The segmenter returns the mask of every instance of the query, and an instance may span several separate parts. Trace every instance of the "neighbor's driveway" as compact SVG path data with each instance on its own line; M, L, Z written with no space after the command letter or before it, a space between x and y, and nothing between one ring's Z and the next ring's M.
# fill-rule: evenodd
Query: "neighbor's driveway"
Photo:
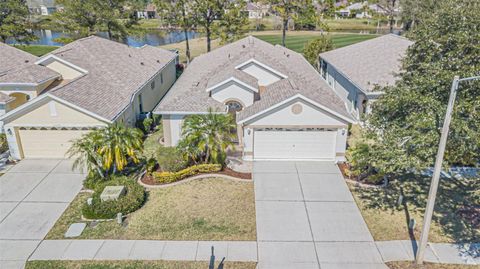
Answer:
M25 261L45 236L82 187L82 182L86 175L71 170L72 161L68 160L54 160L26 159L14 166L0 177L0 268L22 268Z
M255 187L256 211L259 269L273 268L358 269L374 269L387 268L383 263L372 237L348 188L337 166L330 162L254 162L253 175Z

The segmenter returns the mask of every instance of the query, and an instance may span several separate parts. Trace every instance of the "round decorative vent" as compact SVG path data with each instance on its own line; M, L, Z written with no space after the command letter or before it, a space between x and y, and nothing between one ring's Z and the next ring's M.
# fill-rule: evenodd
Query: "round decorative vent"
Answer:
M303 106L300 104L296 104L292 106L291 110L293 114L297 115L301 113L302 113L303 109Z

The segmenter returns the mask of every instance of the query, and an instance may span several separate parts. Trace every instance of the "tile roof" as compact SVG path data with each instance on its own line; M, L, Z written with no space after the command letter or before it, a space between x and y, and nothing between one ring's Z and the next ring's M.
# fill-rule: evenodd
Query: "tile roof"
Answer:
M391 34L389 34L341 48L319 54L321 58L332 65L354 83L362 90L366 92L370 92L374 89L376 85L382 86L393 85L397 79L396 75L401 71L401 60L406 53L407 49L413 42L403 37Z
M90 36L68 44L50 53L89 72L48 92L49 93L109 120L113 120L129 105L134 94L172 60L176 59L176 54L167 50L156 47L146 46L136 48L95 36Z
M212 99L206 91L208 87L215 84L209 81L221 81L219 77L224 78L228 76L237 77L240 72L235 67L249 60L254 59L286 75L288 77L267 86L265 90L260 94L260 98L251 106L247 107L237 115L237 120L241 120L257 113L273 105L283 101L297 94L301 94L345 117L352 118L346 109L345 104L325 82L314 68L305 60L301 54L280 46L275 46L254 37L250 36L214 50L209 53L196 57L185 70L182 75L159 104L155 110L157 114L167 113L186 112L191 113L207 111L209 107L221 111L225 111L225 105ZM254 81L246 81L242 78L237 78L248 84ZM258 89L258 83L254 86Z
M36 65L35 63L38 59L38 57L9 45L0 42L0 83L29 83L38 84L61 75L56 72L43 66Z

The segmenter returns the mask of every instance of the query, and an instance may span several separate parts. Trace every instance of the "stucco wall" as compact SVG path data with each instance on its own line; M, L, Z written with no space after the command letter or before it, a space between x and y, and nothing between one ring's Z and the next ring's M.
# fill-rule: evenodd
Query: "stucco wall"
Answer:
M257 78L259 86L265 86L273 83L281 79L282 78L278 76L269 71L254 63L251 63L241 68L241 70L247 73L256 78Z
M63 79L67 80L71 80L82 75L82 73L62 63L55 60L45 66L61 74Z
M232 81L216 89L211 92L211 97L219 102L224 103L227 101L233 101L231 100L240 101L245 108L253 104L254 98L254 93L250 90L241 85L237 84L237 83Z
M162 120L164 128L163 131L164 131L165 145L168 146L176 146L180 140L181 138L182 129L183 121L185 117L185 115L163 115Z

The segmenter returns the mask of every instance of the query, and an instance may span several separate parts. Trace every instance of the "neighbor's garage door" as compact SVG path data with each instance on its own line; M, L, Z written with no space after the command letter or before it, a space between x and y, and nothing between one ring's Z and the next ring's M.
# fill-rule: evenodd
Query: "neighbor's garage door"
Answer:
M336 131L262 131L256 130L254 133L254 159L310 159L333 160L335 157L335 151Z
M85 130L19 130L20 142L23 150L24 158L65 158L67 152L71 145L71 140L78 138L83 134L89 131Z

